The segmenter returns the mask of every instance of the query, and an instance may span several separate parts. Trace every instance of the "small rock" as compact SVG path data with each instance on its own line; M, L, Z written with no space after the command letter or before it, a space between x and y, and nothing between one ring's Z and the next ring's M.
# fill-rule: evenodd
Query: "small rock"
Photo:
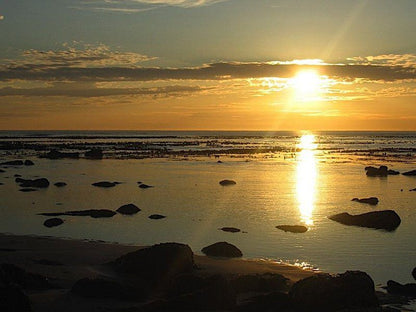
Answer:
M45 226L49 228L58 226L64 223L64 221L62 219L58 218L49 218L51 219L47 219L44 223L44 227Z
M59 212L47 213L41 213L38 215L49 216L61 216L65 215L72 216L89 216L93 218L108 218L112 217L117 213L113 211L105 209L88 209L90 210L74 211Z
M67 185L67 183L63 182L57 182L53 184L57 187L63 187Z
M233 227L224 227L220 229L222 230L222 231L234 233L242 231L240 229Z
M37 189L31 188L23 188L18 190L21 192L32 192L37 191Z
M360 198L362 199L357 198L353 198L352 201L355 201L361 203L366 203L372 205L377 205L379 201L377 197L370 197L368 198Z
M286 232L298 233L302 233L307 232L308 228L304 226L300 225L278 225L280 226L276 226L276 228L282 230Z
M154 220L166 218L166 216L158 214L153 214L148 217L150 219L154 219Z
M384 210L382 211L375 211L362 214L358 215L351 215L348 213L342 213L330 216L328 218L334 221L347 225L352 225L371 228L379 229L383 229L389 231L393 231L401 224L401 220L397 213L392 210Z
M34 188L32 187L39 188L46 188L48 187L50 183L49 183L48 179L44 178L40 178L32 180L30 179L23 179L19 177L18 177L14 180L22 187L27 187Z
M148 188L152 188L153 186L142 183L139 185L139 188L145 189Z
M387 166L381 166L378 168L373 167L371 166L367 166L369 167L365 167L366 173L367 176L374 177L386 177L388 174L388 170Z
M5 170L1 169L0 168L0 173L2 173L7 172Z
M201 251L208 256L219 257L225 257L229 258L236 257L242 257L242 252L235 246L229 243L225 242L218 242L211 245L204 247Z
M127 204L120 207L116 210L118 213L126 215L131 215L136 213L142 210L135 205L130 203L131 204Z
M25 160L24 165L27 166L33 166L34 164L34 162L30 160Z
M40 158L55 159L70 158L74 159L78 159L79 157L79 153L77 152L62 152L55 150L51 150L51 151L45 154L39 156Z
M117 183L113 182L106 181L102 181L100 182L92 183L93 186L99 187L108 188L116 186Z
M21 177L21 175L19 174L14 174L14 177Z
M412 189L408 190L410 191L416 191L416 188Z
M413 170L406 172L402 173L403 175L408 176L416 176L416 169L414 170Z
M400 173L401 172L389 169L388 172L387 170L388 175L399 175Z
M412 297L416 297L416 284L414 283L405 284L401 284L390 279L387 283L387 289L388 293L393 294L407 296Z
M89 151L85 152L85 157L89 159L102 159L103 157L103 151L99 148L94 148L96 149L92 149Z
M235 185L236 183L236 182L232 180L226 180L228 179L224 180L223 180L219 182L220 185L225 186Z
M8 161L1 163L0 164L0 165L5 166L21 166L25 163L21 160L15 160L13 161Z

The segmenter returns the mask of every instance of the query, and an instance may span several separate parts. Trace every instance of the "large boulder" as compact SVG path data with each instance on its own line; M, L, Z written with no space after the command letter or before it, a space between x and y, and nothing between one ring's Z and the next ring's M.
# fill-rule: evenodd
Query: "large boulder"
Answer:
M85 153L85 157L89 159L102 159L103 157L103 151L99 148L95 148L90 150L86 152Z
M384 177L388 176L388 167L386 166L381 166L378 168L371 166L367 166L369 167L365 167L366 175L372 177Z
M308 228L302 225L279 225L275 227L286 232L298 233L302 233L307 232Z
M204 247L201 251L208 256L217 257L225 257L229 258L238 257L242 257L242 253L240 249L239 249L235 246L229 243L225 242L218 242L211 245Z
M360 203L364 203L372 205L377 205L379 201L377 197L371 197L367 198L353 198L352 201L355 201Z
M17 285L22 288L26 290L42 290L54 288L54 286L50 284L47 278L43 276L29 272L13 264L9 263L2 263L0 266L0 282L6 285Z
M358 308L363 308L378 307L379 305L375 292L374 283L370 276L364 272L356 271L347 271L345 273L333 276L329 274L317 274L299 281L294 284L289 292L289 294L295 306L301 311L334 311Z
M0 283L0 311L9 312L30 312L32 311L29 298L21 289L13 285L3 286Z
M146 280L153 284L157 282L161 287L166 287L172 280L176 276L192 272L194 265L193 253L191 249L188 245L177 243L162 243L138 250L127 254L120 257L111 263L111 266L118 272L136 276Z
M88 209L90 210L73 211L59 212L45 213L41 213L38 215L49 216L61 216L65 215L72 216L89 216L93 218L108 218L112 217L117 213L113 211L105 209Z
M414 283L405 284L401 284L390 279L387 283L387 289L388 293L398 295L400 295L412 297L416 297L416 284Z
M396 229L401 223L401 219L395 211L391 210L385 210L381 211L375 211L357 215L351 215L345 212L327 217L334 221L347 225L352 225L371 228L379 229L383 229L388 231L392 231Z
M409 171L402 173L402 174L406 176L416 176L416 169L414 170Z
M129 204L124 205L120 207L119 207L116 211L121 214L128 215L136 214L138 212L142 210L135 205L131 203Z
M89 279L91 278L84 278L77 281L71 288L71 292L78 295L82 297L91 298L110 298L130 300L139 300L143 299L139 292L135 292L133 288L124 286L119 283L115 281L99 278Z
M30 187L41 188L46 188L48 187L50 183L49 183L48 179L44 178L32 179L34 180L28 179L16 178L15 181L22 187L27 187L32 188Z
M228 180L226 179L219 182L219 184L223 186L227 186L234 185L237 183L233 180Z
M64 223L64 221L60 218L51 218L44 221L44 226L49 228L58 226Z

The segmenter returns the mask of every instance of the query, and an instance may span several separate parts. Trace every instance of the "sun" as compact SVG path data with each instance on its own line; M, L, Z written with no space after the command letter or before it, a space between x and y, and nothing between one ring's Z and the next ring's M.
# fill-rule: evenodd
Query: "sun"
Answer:
M295 93L296 97L305 100L312 99L316 97L319 93L322 85L321 79L318 73L314 70L302 70L297 73L291 80L291 85Z

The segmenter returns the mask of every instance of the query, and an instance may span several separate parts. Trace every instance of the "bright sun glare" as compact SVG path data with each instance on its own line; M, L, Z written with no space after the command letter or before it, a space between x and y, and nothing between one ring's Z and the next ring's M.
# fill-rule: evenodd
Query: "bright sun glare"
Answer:
M304 70L299 72L298 72L294 78L292 78L292 86L295 92L297 97L304 99L312 98L316 96L319 92L321 87L321 80L319 74L314 70Z

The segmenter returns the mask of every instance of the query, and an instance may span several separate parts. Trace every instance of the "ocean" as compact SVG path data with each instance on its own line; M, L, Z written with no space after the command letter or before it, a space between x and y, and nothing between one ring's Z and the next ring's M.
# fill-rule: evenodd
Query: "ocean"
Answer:
M366 177L364 167L385 165L402 173L416 168L416 132L323 132L175 131L0 131L0 162L18 159L31 159L35 166L1 166L0 181L0 232L7 233L99 240L126 244L145 245L173 241L189 244L195 253L201 254L201 248L218 241L226 241L240 247L245 258L269 259L334 273L349 270L367 271L377 284L385 284L390 278L402 283L412 282L411 270L416 266L416 193L416 177L400 175L384 177ZM402 220L400 226L393 232L343 225L328 219L330 215L343 212L354 214L387 209L395 210ZM115 209L127 203L135 203L142 211L132 216L116 215L111 218L96 219L88 217L64 216L65 223L55 228L45 228L43 223L47 218L38 213L91 209ZM45 177L52 183L48 188L26 193L20 192L14 175L26 178ZM38 157L53 149L80 154L79 159L66 158L53 160ZM307 233L292 233L279 230L276 225L304 225L308 227ZM104 158L99 160L85 159L84 152L93 148L103 149ZM377 206L350 201L356 197L374 197L380 199ZM105 189L91 186L96 181L116 181L121 183L112 188ZM233 179L237 184L224 187L218 183L224 179ZM242 230L237 233L223 232L221 227L235 227ZM165 219L153 220L147 217L152 214L166 215ZM52 184L61 181L68 184L60 189ZM137 182L154 186L143 190Z

